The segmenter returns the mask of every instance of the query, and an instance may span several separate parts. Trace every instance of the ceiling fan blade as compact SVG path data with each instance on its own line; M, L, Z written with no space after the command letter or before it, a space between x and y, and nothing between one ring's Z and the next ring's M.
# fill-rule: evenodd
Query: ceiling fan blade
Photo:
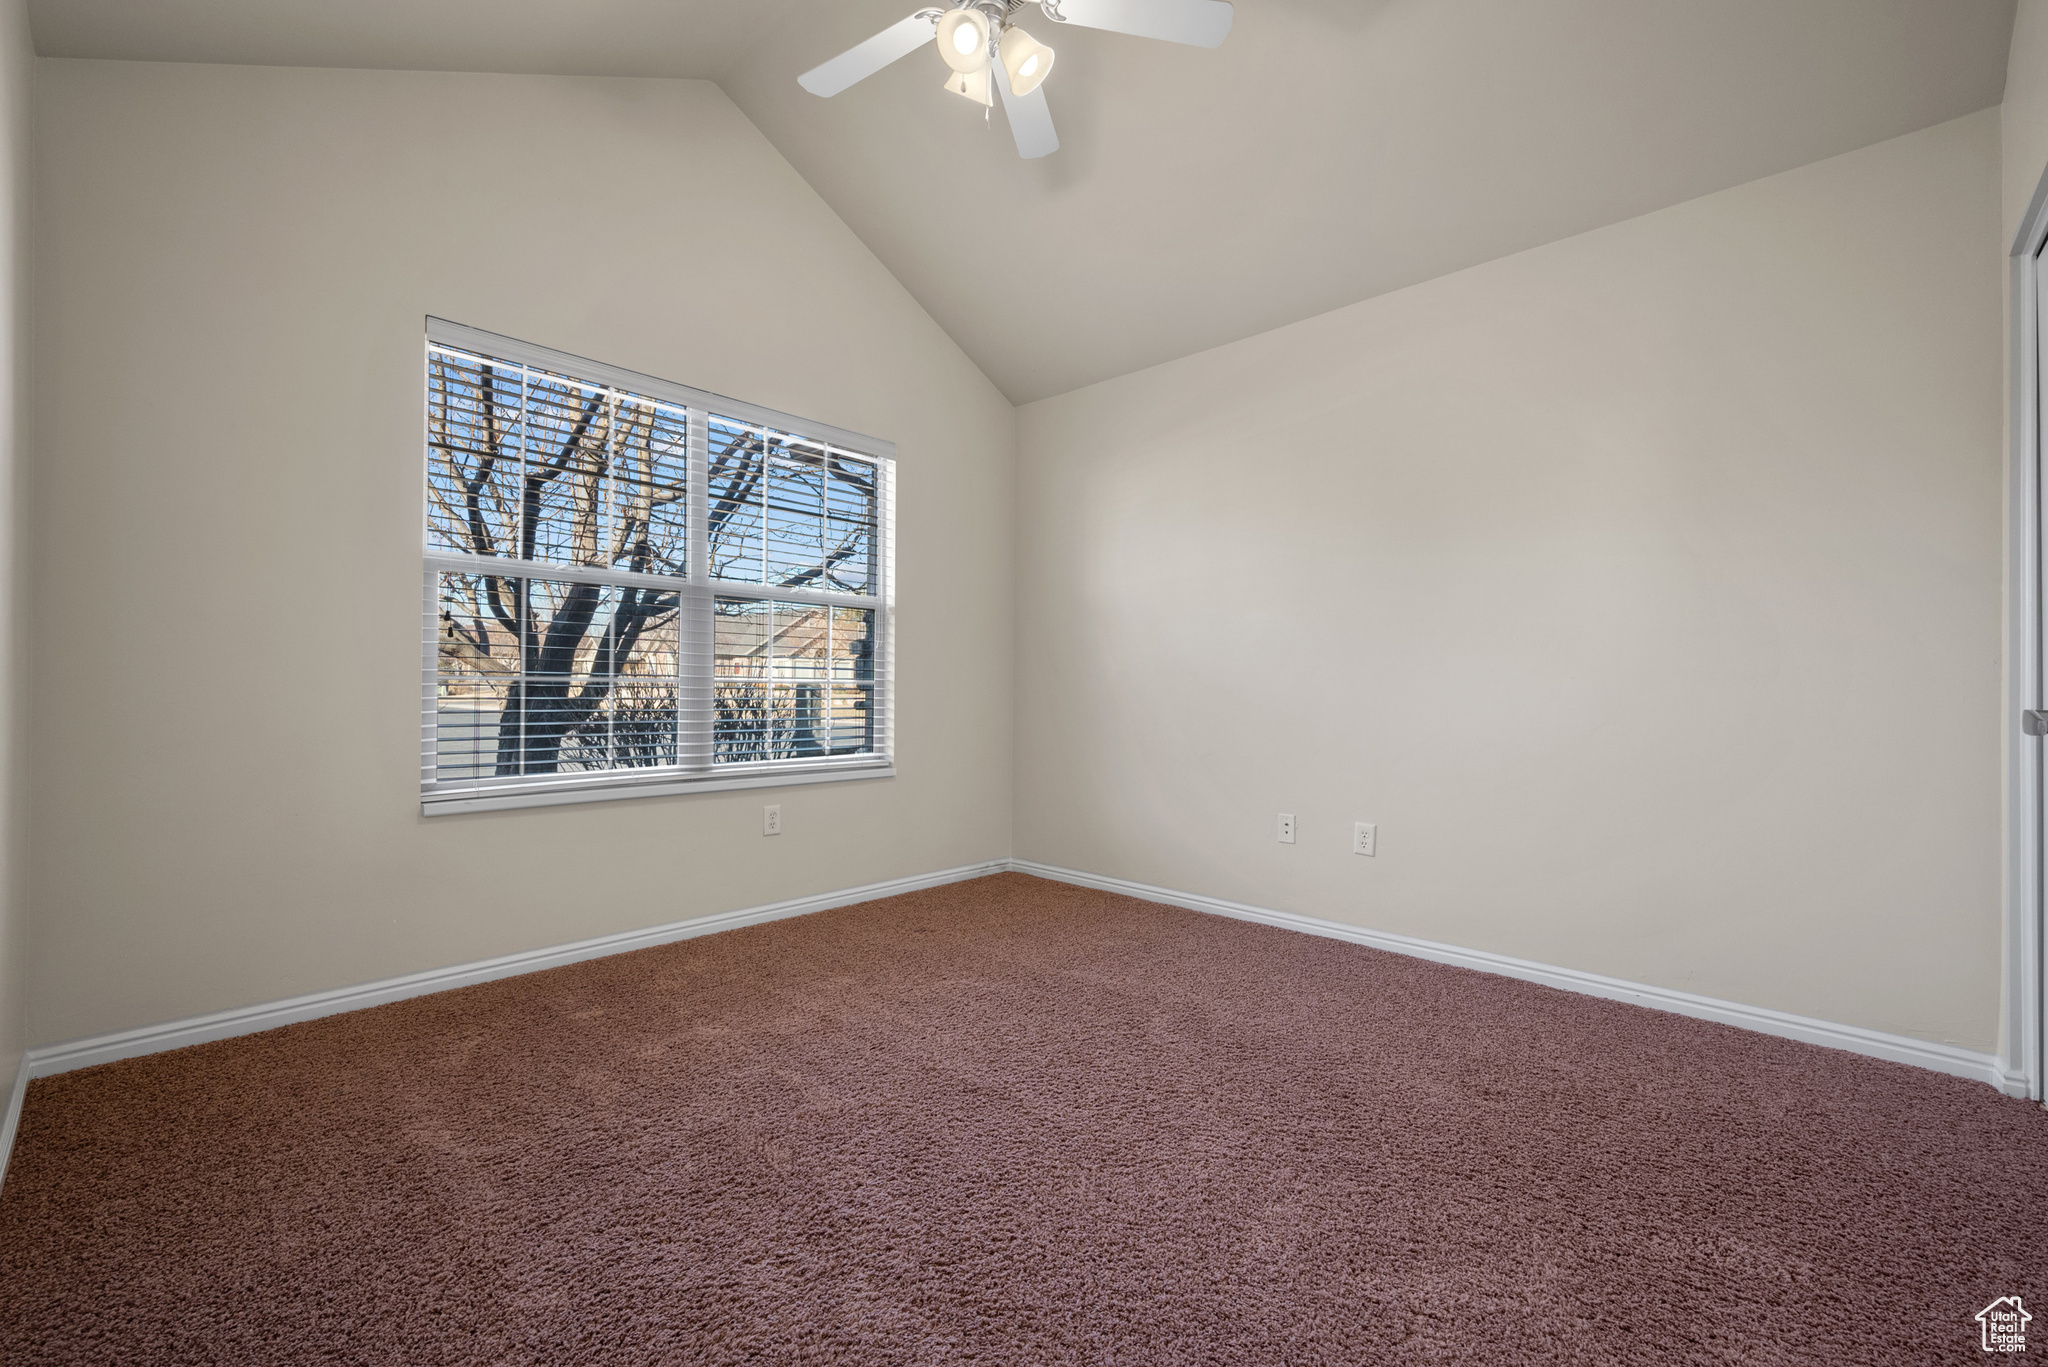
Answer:
M1209 48L1219 47L1229 32L1233 21L1233 6L1223 0L1048 0L1043 6L1048 18L1077 25Z
M942 11L925 8L799 77L799 85L820 97L831 97L934 40L936 23Z
M998 69L994 83L1000 92L1020 157L1030 160L1043 157L1058 149L1059 143L1042 85L1024 97L1011 93L1008 81Z

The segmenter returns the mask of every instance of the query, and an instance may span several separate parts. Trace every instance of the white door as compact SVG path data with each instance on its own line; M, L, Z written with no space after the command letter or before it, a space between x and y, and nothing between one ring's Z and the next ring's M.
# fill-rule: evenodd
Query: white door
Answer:
M2048 558L2043 555L2042 532L2048 484L2042 477L2042 434L2048 431L2048 253L2033 257L2032 431L2017 435L2016 464L2024 463L2012 489L2032 504L2031 517L2012 519L2016 553L2024 557L2024 573L2013 581L2016 592L2024 584L2028 601L2015 605L2016 643L2032 642L2011 679L2022 700L2024 712L2022 729L2029 737L2015 757L2021 770L2009 792L2025 808L2019 815L2034 837L2009 866L2019 884L2012 902L2020 915L2018 972L2008 977L2009 989L2018 991L2020 1009L2007 1018L2020 1033L2010 1059L2032 1082L2032 1096L2043 1100L2044 1062L2048 1062L2048 1013L2043 1010L2043 989L2048 980L2048 926L2044 926L2044 854L2048 854L2048 793L2044 793L2044 758L2048 732L2048 631L2044 631L2043 605L2048 603Z

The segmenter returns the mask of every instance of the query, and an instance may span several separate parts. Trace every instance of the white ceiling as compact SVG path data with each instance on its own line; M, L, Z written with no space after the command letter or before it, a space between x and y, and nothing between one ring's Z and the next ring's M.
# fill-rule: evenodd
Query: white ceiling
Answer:
M31 0L36 47L51 56L714 78L1013 401L1041 398L1993 105L2001 98L2014 0L1238 0L1236 28L1220 50L1201 50L1054 25L1027 8L1021 22L1059 54L1047 91L1064 146L1044 162L1018 161L1002 119L939 89L945 72L935 53L920 52L829 102L800 91L796 75L919 7L921 0L157 0Z

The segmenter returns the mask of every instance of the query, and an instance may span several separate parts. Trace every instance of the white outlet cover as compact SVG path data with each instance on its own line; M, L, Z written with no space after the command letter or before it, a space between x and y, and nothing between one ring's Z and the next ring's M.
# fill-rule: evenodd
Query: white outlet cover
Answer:
M779 835L781 830L780 804L763 806L763 836L769 836Z
M1294 814L1282 813L1278 815L1278 840L1282 843L1296 843L1296 823Z
M1354 828L1353 853L1363 856L1371 857L1376 855L1376 823L1357 822Z

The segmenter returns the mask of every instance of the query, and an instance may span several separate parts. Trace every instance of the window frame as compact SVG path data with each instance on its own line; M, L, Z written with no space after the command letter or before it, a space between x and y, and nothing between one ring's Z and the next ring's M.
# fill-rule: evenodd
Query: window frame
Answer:
M896 447L891 442L429 315L421 347L421 542L423 561L423 647L420 811L423 816L894 776L894 523ZM454 551L434 545L430 397L425 388L433 348L438 346L527 366L687 410L685 576L677 577ZM678 765L455 780L437 779L440 688L439 578L444 572L565 582L654 585L680 593L678 681ZM715 419L767 429L874 463L876 480L872 595L711 578L706 531L710 426ZM874 619L869 708L875 743L868 753L716 762L712 745L715 612L719 598L873 610Z

